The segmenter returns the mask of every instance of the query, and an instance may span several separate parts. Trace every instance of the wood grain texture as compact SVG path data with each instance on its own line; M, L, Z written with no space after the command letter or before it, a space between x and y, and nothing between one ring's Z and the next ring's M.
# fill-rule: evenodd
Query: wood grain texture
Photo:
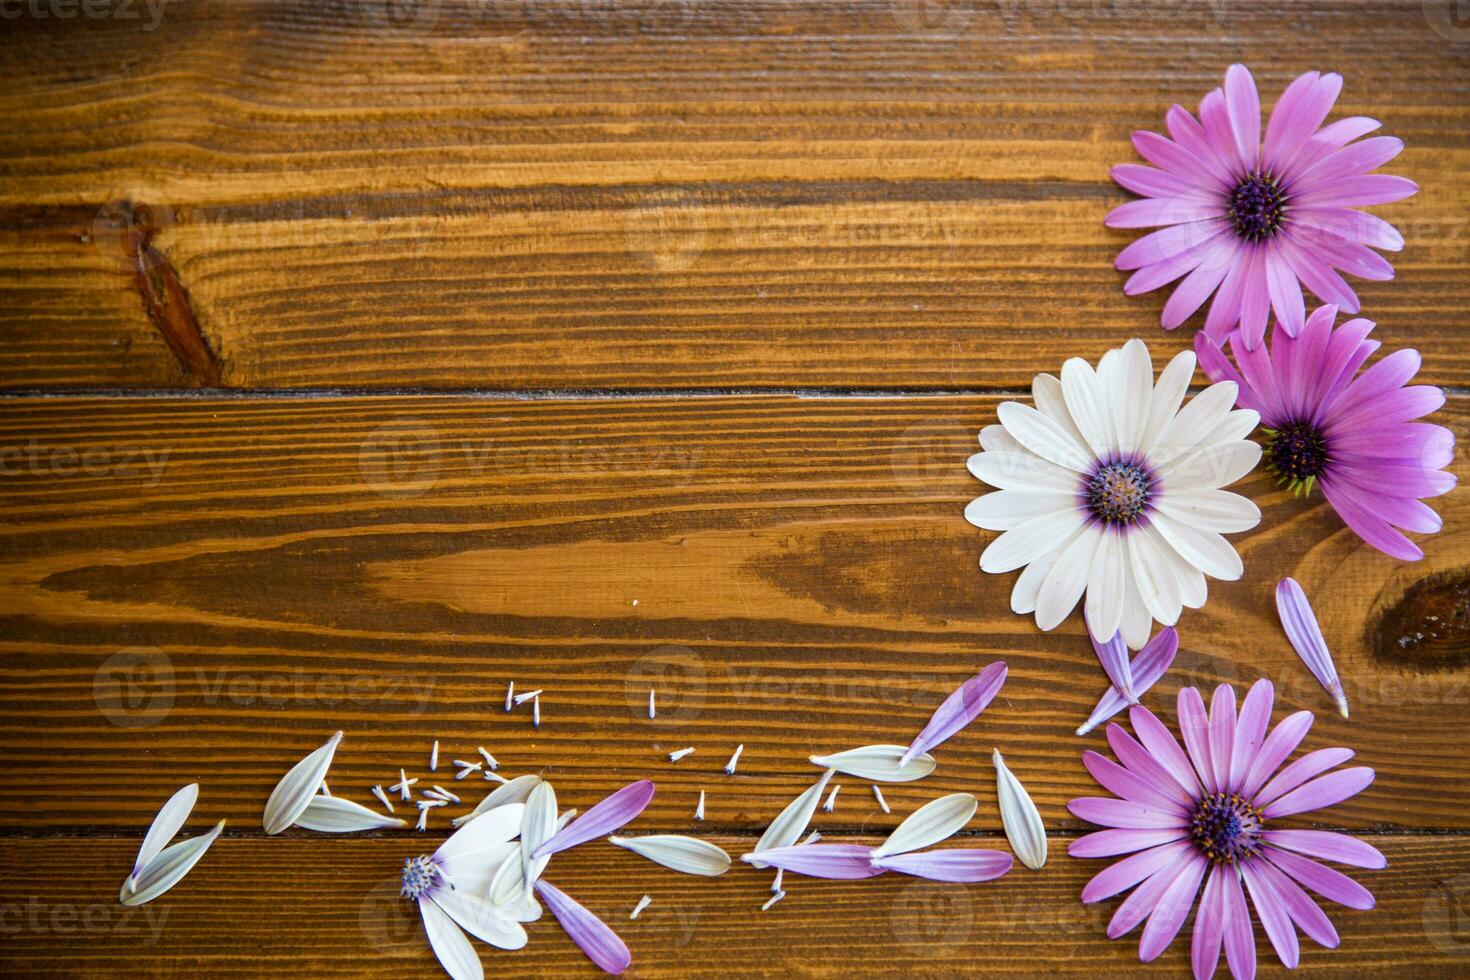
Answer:
M207 0L168 4L162 17L6 19L0 172L0 386L510 388L807 387L1013 389L1040 370L1137 332L1169 351L1187 344L1193 325L1168 336L1155 329L1164 294L1128 300L1111 258L1135 234L1103 228L1103 215L1127 196L1106 179L1111 163L1134 161L1130 131L1158 127L1171 102L1195 103L1237 58L1252 64L1268 102L1300 71L1338 68L1348 79L1338 114L1373 114L1408 147L1390 169L1420 182L1419 196L1376 211L1406 232L1396 282L1359 284L1365 311L1383 324L1384 340L1425 351L1427 380L1461 385L1470 361L1458 336L1470 298L1470 45L1436 2L1206 3L872 0L847 4L753 0L634 2L441 0L395 27L381 18L384 0ZM138 276L128 230L152 232L151 278ZM149 282L174 277L182 292L167 311L150 299Z
M1188 929L1157 962L1145 968L1137 962L1137 932L1111 943L1103 933L1117 901L1083 907L1077 896L1098 863L1058 857L1040 873L1017 872L984 885L946 885L892 875L856 883L786 878L788 898L763 914L770 874L736 869L717 879L682 877L606 844L589 844L554 858L546 876L617 929L634 954L629 976L839 977L844 976L1188 976ZM0 904L6 936L0 966L14 976L254 977L288 972L330 978L440 976L408 905L396 896L401 860L426 846L423 840L258 840L226 836L215 845L190 877L165 898L128 914L114 902L118 882L133 858L135 838L0 839L0 858L28 872L0 879ZM1470 842L1465 838L1383 835L1372 838L1390 860L1387 870L1357 874L1378 900L1368 913L1327 906L1342 941L1336 952L1303 941L1300 970L1315 977L1463 977L1469 939L1461 913L1470 884ZM529 926L530 944L514 954L477 946L489 976L599 976L549 916ZM1258 928L1261 976L1283 975ZM752 837L710 836L734 854L750 844ZM627 914L643 893L654 900L636 923ZM968 844L1004 847L1004 841L980 837ZM1053 837L1050 845L1061 853L1066 840Z
M934 777L890 793L903 807L954 789L994 799L989 750L1002 747L1054 828L1077 828L1063 804L1092 786L1078 759L1085 742L1072 735L1104 687L1078 616L1050 635L1008 610L1013 576L982 576L975 563L988 537L962 520L963 504L984 489L963 468L979 427L993 419L997 398L825 399L771 397L558 402L475 399L7 399L0 402L0 443L39 463L7 457L0 613L5 650L0 741L13 776L39 798L0 814L0 827L138 826L180 782L207 780L221 815L251 827L280 772L337 728L349 733L333 772L338 791L366 800L367 787L425 763L432 738L461 759L485 743L512 772L546 769L570 792L593 798L630 778L659 777L653 820L687 822L700 789L709 789L711 821L747 832L763 825L815 775L806 755L876 742L907 742L947 692L986 661L1006 658L1012 678L979 727L945 748ZM1358 828L1470 829L1470 790L1465 775L1469 584L1465 491L1438 500L1448 531L1427 540L1422 564L1397 563L1361 544L1319 499L1303 505L1258 476L1244 486L1265 510L1261 528L1238 541L1249 575L1238 583L1212 583L1210 603L1181 621L1183 654L1150 703L1163 707L1180 685L1274 679L1285 705L1321 711L1313 743L1351 745L1380 775L1371 790L1332 811L1331 821ZM1351 724L1339 720L1282 636L1270 596L1276 580L1290 573L1313 595L1355 709ZM500 707L509 680L544 691L542 728ZM1456 397L1441 417L1464 437L1470 404ZM747 745L734 783L717 774L737 742ZM866 826L892 826L854 783ZM96 474L55 472L65 460L94 461ZM663 754L688 744L697 755L671 766ZM660 717L646 719L648 687L659 689Z

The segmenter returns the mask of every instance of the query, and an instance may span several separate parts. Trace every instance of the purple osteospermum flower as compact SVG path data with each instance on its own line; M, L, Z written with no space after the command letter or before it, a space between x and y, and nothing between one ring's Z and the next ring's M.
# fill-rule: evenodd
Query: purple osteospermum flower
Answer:
M1234 333L1229 341L1235 364L1209 336L1195 337L1200 366L1213 381L1231 380L1239 386L1237 406L1257 411L1268 440L1263 461L1291 491L1306 496L1316 484L1340 516L1363 540L1393 557L1409 560L1421 559L1423 551L1396 528L1418 533L1436 533L1442 525L1439 516L1418 498L1443 495L1456 485L1455 475L1442 471L1454 457L1454 434L1443 426L1413 421L1443 406L1444 394L1437 386L1406 386L1421 364L1417 351L1397 350L1354 378L1356 371L1379 346L1366 337L1374 324L1364 319L1350 320L1333 330L1336 307L1325 306L1314 311L1298 337L1281 330L1273 331L1270 348L1248 349Z
M1131 296L1182 279L1164 308L1161 320L1166 330L1179 326L1214 293L1204 329L1218 339L1239 323L1247 348L1261 343L1271 308L1291 336L1301 332L1305 314L1302 284L1324 301L1357 313L1359 301L1337 270L1370 280L1391 280L1394 268L1373 249L1400 251L1404 239L1389 223L1356 208L1393 202L1415 194L1418 185L1402 177L1368 173L1398 155L1403 141L1386 136L1351 142L1379 127L1379 122L1363 117L1346 118L1319 129L1341 90L1342 76L1309 72L1296 78L1281 96L1260 138L1261 109L1254 81L1244 65L1231 65L1223 86L1204 96L1197 119L1177 104L1165 116L1170 139L1148 131L1134 132L1133 143L1139 153L1160 169L1125 163L1111 170L1116 183L1146 198L1124 204L1108 214L1106 225L1119 228L1161 227L1125 248L1116 259L1118 269L1135 270L1124 289Z
M1374 771L1363 766L1326 772L1354 756L1350 749L1330 748L1309 752L1277 771L1306 735L1314 716L1304 710L1286 717L1267 735L1274 693L1270 681L1260 680L1250 689L1237 714L1234 690L1225 684L1216 689L1208 713L1197 689L1182 689L1177 702L1184 748L1155 716L1139 705L1130 710L1136 739L1114 723L1108 726L1107 738L1120 763L1093 752L1084 753L1084 763L1097 781L1120 798L1081 798L1068 803L1073 815L1108 828L1076 839L1068 850L1073 857L1124 857L1094 877L1082 891L1083 902L1096 902L1135 888L1118 907L1106 931L1115 939L1144 922L1139 957L1147 963L1161 954L1177 935L1203 883L1194 923L1191 956L1195 978L1206 980L1215 973L1222 941L1231 971L1238 980L1255 976L1255 946L1246 894L1281 962L1291 969L1300 960L1296 929L1327 948L1339 945L1335 928L1305 889L1350 908L1371 909L1375 899L1360 884L1314 859L1365 868L1385 868L1386 858L1372 846L1338 832L1276 828L1277 819L1324 808L1356 795L1373 781Z

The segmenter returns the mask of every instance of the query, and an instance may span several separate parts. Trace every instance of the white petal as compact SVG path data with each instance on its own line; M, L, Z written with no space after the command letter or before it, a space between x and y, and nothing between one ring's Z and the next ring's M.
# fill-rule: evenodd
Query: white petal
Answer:
M1111 409L1099 379L1091 366L1084 359L1073 357L1064 363L1061 382L1068 411L1095 456L1109 457L1117 449L1117 436Z
M824 756L811 756L811 763L863 779L876 782L906 782L923 778L933 771L936 764L934 758L927 753L921 753L900 764L907 752L907 746L876 744Z
M326 776L343 733L338 731L322 746L301 760L286 773L274 789L266 804L262 822L266 834L275 835L290 827L299 817L316 795Z
M1030 563L1017 579L1011 595L1011 607L1014 613L1023 614L1035 613L1041 588L1046 578L1057 559L1072 543L1086 531L1087 525L1081 525L1074 529L1062 545L1051 553L1037 559Z
M1127 342L1122 349L1116 371L1118 389L1110 394L1119 435L1119 448L1126 452L1138 449L1148 424L1153 388L1153 369L1146 345L1142 340L1136 338Z
M525 818L526 804L510 803L493 808L460 828L445 841L434 854L435 860L442 864L450 865L476 858L515 838L521 831Z
M1151 524L1144 527L1144 533L1152 546L1151 553L1161 555L1165 558L1172 569L1174 579L1178 586L1181 604L1186 608L1197 609L1203 606L1207 598L1207 584L1203 573L1180 555L1168 541Z
M1125 644L1131 649L1139 649L1149 640L1153 618L1149 610L1140 597L1131 569L1128 574L1128 584L1125 593L1123 614L1120 628Z
M1253 502L1240 495L1216 489L1171 491L1163 495L1158 503L1158 509L1176 520L1201 529L1225 533L1238 533L1255 527L1260 522L1261 512Z
M1049 490L1066 493L1077 493L1081 485L1081 476L1028 452L979 452L968 459L967 466L972 475L997 489L1008 490Z
M1003 425L993 424L982 428L979 434L979 443L983 451L1024 452L1023 448L1013 435L1008 432Z
M149 862L135 880L135 888L130 891L125 884L120 892L118 901L125 906L136 906L144 904L162 895L179 882L193 867L219 836L226 824L222 819L216 826L203 835L180 842L164 849Z
M1038 627L1044 631L1055 628L1075 607L1087 585L1093 556L1102 538L1102 533L1098 524L1088 524L1083 531L1059 556L1039 589L1035 616Z
M987 546L980 558L980 569L989 573L1001 573L1014 570L1058 549L1082 525L1084 518L1081 510L1075 509L1056 513L1042 514L1004 532Z
M407 826L404 820L382 814L341 797L330 797L318 795L311 800L293 825L308 830L327 833L347 833Z
M512 803L523 803L529 796L531 792L541 781L539 777L533 774L528 774L511 779L497 787L480 802L470 814L452 820L454 826L461 826L498 807Z
M638 837L609 837L609 842L627 849L663 866L686 874L706 876L719 876L729 869L731 861L727 853L714 844L699 839L678 835L650 835Z
M1034 377L1032 387L1033 400L1037 409L1050 418L1069 434L1078 446L1087 446L1087 443L1078 429L1067 408L1060 380L1053 375L1042 373Z
M534 852L556 832L558 809L554 788L551 783L544 781L532 791L526 803L520 832L521 842L521 857L527 889L533 888L550 859L550 855L535 857Z
M1239 556L1227 541L1215 532L1198 530L1180 523L1161 513L1155 511L1150 521L1183 559L1211 577L1228 581L1239 579L1243 573L1243 564Z
M1126 557L1120 531L1103 529L1101 541L1094 554L1086 588L1085 612L1089 629L1093 637L1100 643L1108 642L1118 631L1121 621L1126 578L1124 572Z
M1237 409L1230 412L1206 437L1203 444L1208 445L1242 440L1248 437L1259 423L1259 413L1249 409Z
M1164 494L1176 490L1199 489L1214 489L1230 485L1248 474L1258 463L1262 454L1261 446L1253 441L1242 441L1207 446L1171 464L1159 472L1164 479Z
M999 751L995 750L993 756L997 777L998 800L1004 829L1011 847L1017 858L1030 869L1037 870L1045 864L1047 856L1047 837L1038 811L1026 790L1007 767Z
M158 812L149 828L141 845L132 871L125 884L126 891L131 892L141 871L168 843L179 832L197 802L199 787L197 783L191 783L176 791Z
M964 827L973 816L978 806L978 801L972 794L956 793L935 799L921 807L902 822L883 843L872 851L875 858L923 849L947 839Z
M964 516L969 523L986 530L1004 531L1015 527L1027 520L1045 514L1054 514L1078 508L1078 495L1074 492L1064 493L1053 491L997 490L977 498L967 505Z
M1159 548L1157 535L1150 535L1145 528L1135 528L1135 532L1128 535L1130 576L1140 604L1144 609L1149 620L1156 620L1166 626L1175 624L1181 611L1181 605L1179 581L1173 566ZM1143 635L1145 642L1148 634L1146 625ZM1139 648L1129 643L1130 648Z
M432 948L441 965L453 980L483 980L483 971L480 961L469 940L447 914L426 895L419 898L419 907L425 932Z
M1150 406L1148 422L1140 439L1139 448L1146 453L1156 442L1178 411L1193 375L1196 364L1196 356L1192 350L1185 350L1176 355L1163 370L1155 386Z
M1223 422L1235 403L1238 389L1234 381L1222 381L1209 387L1188 402L1150 445L1147 451L1148 458L1155 469L1162 472L1172 463L1187 456L1204 444L1204 440Z
M1056 464L1081 473L1087 472L1094 460L1086 446L1077 442L1059 425L1039 410L1015 401L1006 401L997 407L997 416L1008 431L1029 451Z
M511 950L523 948L527 942L526 930L511 917L485 900L474 896L459 887L456 881L457 888L437 888L432 895L433 902L460 927L472 935L497 948Z
M474 852L470 860L460 860L454 865L452 873L455 889L471 896L489 900L490 888L495 876L506 862L519 865L519 841L506 841Z
M790 802L768 827L752 850L757 851L793 846L804 832L814 813L821 796L836 770L829 768L816 783ZM753 860L748 862L758 868L767 867L763 863Z

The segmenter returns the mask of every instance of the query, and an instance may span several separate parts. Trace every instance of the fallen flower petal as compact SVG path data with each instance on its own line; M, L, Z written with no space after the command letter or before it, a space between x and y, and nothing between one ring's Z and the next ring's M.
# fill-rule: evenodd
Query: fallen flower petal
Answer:
M651 780L641 780L623 787L589 809L586 814L549 838L536 849L535 856L549 856L618 830L641 814L654 797L655 785Z
M193 867L219 836L226 823L222 819L216 826L203 835L180 842L164 849L153 858L136 877L134 888L130 891L125 883L119 894L119 902L126 906L139 906L159 897L179 882Z
M705 876L718 876L728 870L731 862L728 854L716 845L700 839L679 835L650 835L638 837L608 837L609 842L627 849L667 868L687 874Z
M901 766L916 756L928 752L964 728L984 710L997 694L1006 679L1008 668L1004 662L998 661L988 665L975 676L966 681L938 707L925 727L900 757Z
M1115 632L1111 638L1105 642L1098 642L1089 629L1088 636L1095 653L1112 686L1118 690L1130 704L1137 702L1137 695L1134 688L1127 647L1122 637L1121 631Z
M830 755L809 757L812 763L863 779L876 782L907 782L922 778L935 770L935 760L925 752L909 755L909 749L898 745L878 744L845 751Z
M533 886L549 860L549 855L536 857L538 849L555 834L558 812L555 790L551 783L543 781L532 790L526 803L520 831L521 845L521 856L526 886Z
M875 858L919 850L947 839L959 831L974 815L979 803L972 794L956 793L935 799L921 807L904 820L871 855Z
M294 826L313 831L328 833L347 833L408 826L404 820L391 816L384 815L341 797L317 796L309 802L306 808L296 820Z
M612 975L620 974L631 964L631 955L625 943L599 918L547 881L538 881L535 886L537 892L546 903L568 936L598 967Z
M439 962L453 980L483 980L483 971L480 961L469 940L448 915L426 894L419 897L418 904L426 935Z
M1144 645L1132 661L1130 667L1135 695L1140 699L1165 674L1174 661L1178 648L1178 637L1175 627L1167 627ZM1087 720L1077 731L1077 735L1085 735L1132 703L1114 686L1110 685Z
M1287 577L1279 582L1276 591L1277 608L1284 629L1292 646L1313 675L1332 696L1342 717L1349 718L1347 698L1314 612L1301 587L1293 578Z
M466 862L515 838L522 828L526 809L525 804L506 804L490 811L453 833L433 854L433 859L440 865Z
M541 781L539 777L533 774L528 774L511 779L499 786L485 797L469 814L456 818L452 822L455 827L464 825L491 810L512 803L524 803L529 797L531 792Z
M1026 790L1006 765L1000 752L996 749L992 755L997 775L999 804L1004 828L1008 840L1018 859L1029 868L1037 871L1045 864L1047 856L1047 838L1039 813Z
M887 870L936 881L971 883L992 880L1006 874L1013 865L1012 856L1001 851L982 849L949 849L899 854L874 858L874 864Z
M523 948L528 940L524 927L505 912L484 899L472 894L465 888L437 889L431 894L432 901L458 925L470 934L499 949L514 950Z
M822 793L835 773L835 769L828 769L816 783L790 802L769 826L755 845L754 852L794 845L804 832L814 813ZM754 867L763 868L764 864L758 861L750 861Z
M199 787L197 783L191 783L176 791L158 812L148 830L141 845L131 873L125 882L125 890L130 893L134 891L137 877L143 870L179 832L197 801Z
M751 853L742 856L741 860L753 864L756 858L766 865L806 876L838 880L852 880L874 877L883 873L884 868L873 866L870 847L854 844L804 844Z
M343 736L343 732L338 731L322 746L304 758L289 770L276 786L266 804L262 824L267 835L279 834L295 822L317 794L331 765L335 751Z

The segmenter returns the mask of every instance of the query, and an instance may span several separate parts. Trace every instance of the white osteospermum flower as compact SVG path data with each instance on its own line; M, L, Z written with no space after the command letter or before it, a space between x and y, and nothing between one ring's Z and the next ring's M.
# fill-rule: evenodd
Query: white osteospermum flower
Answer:
M1184 607L1199 608L1206 600L1206 575L1230 581L1242 576L1242 560L1221 534L1249 530L1259 522L1260 510L1246 498L1220 489L1249 474L1261 457L1261 447L1245 438L1259 422L1256 411L1234 409L1236 384L1221 381L1182 405L1196 362L1192 351L1178 353L1155 381L1146 344L1136 339L1104 355L1096 368L1078 357L1065 362L1060 379L1045 373L1034 378L1033 406L1009 401L998 407L999 425L988 426L979 434L982 450L967 462L972 475L998 489L969 503L964 515L975 526L1003 532L981 554L981 569L995 574L1023 568L1010 598L1014 612L1034 615L1040 629L1051 630L1070 614L1085 593L1085 615L1093 637L1104 643L1121 631L1129 647L1137 649L1148 640L1152 621L1173 626Z

